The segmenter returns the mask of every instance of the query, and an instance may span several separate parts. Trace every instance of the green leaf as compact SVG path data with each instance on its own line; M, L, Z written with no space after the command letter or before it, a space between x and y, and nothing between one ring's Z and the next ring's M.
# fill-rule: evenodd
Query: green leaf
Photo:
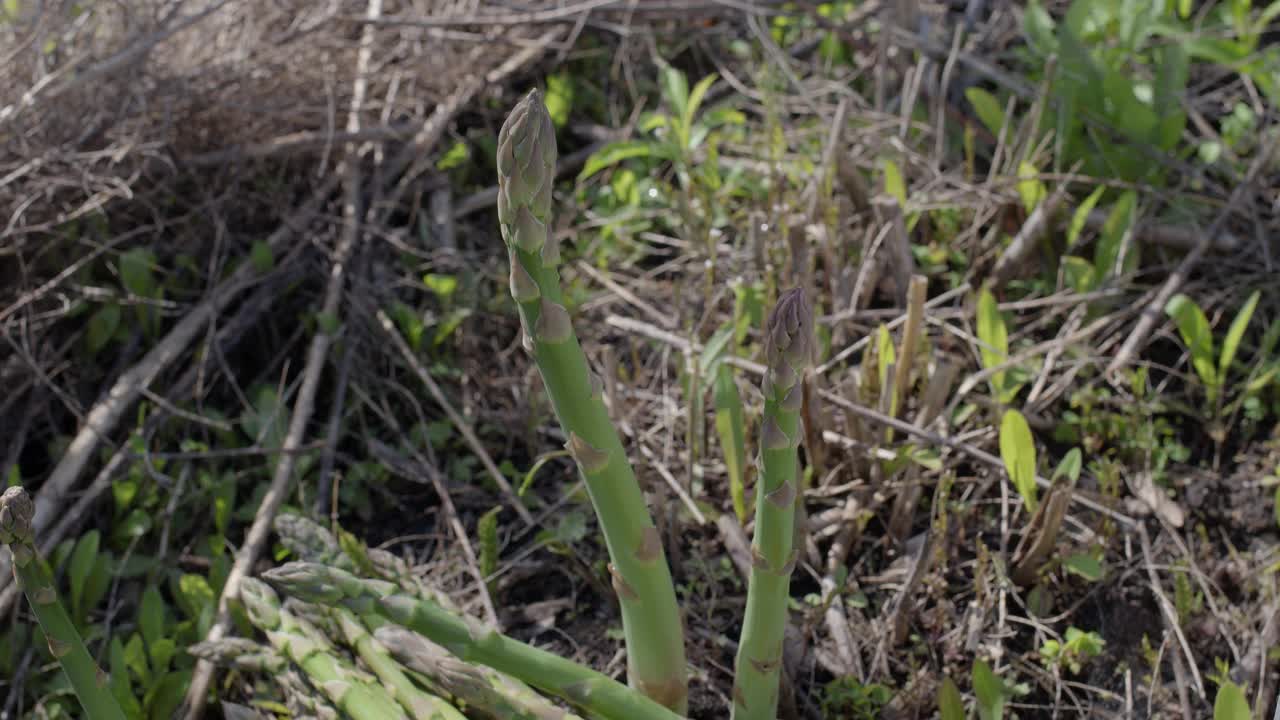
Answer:
M1218 378L1224 383L1252 315L1260 299L1260 291L1254 291L1233 320L1223 341L1218 367Z
M1092 555L1080 553L1071 555L1063 560L1063 565L1066 570L1075 574L1090 582L1096 582L1103 578L1104 570L1100 561Z
M87 334L87 343L90 354L95 354L113 338L120 324L121 316L121 307L115 303L107 303L95 312L88 321Z
M1000 678L993 673L989 665L985 661L979 660L974 663L972 674L973 687L977 700L977 709L980 720L1002 720L1005 700L1005 688Z
M275 262L273 253L270 244L262 240L258 240L253 243L250 253L250 261L255 270L259 273L266 273L273 269Z
M971 87L965 90L965 96L973 107L975 113L984 126L994 135L998 137L1002 130L1006 121L1003 108L997 99L987 91L977 87Z
M1133 191L1127 191L1117 200L1104 224L1095 252L1094 267L1102 278L1112 277L1119 272L1126 272L1136 265L1137 247L1130 247L1123 267L1117 267L1117 263L1134 222L1137 194Z
M572 109L575 96L575 89L572 77L566 70L547 76L546 81L546 91L544 95L544 102L555 127L560 128L564 127L567 123Z
M147 647L151 647L163 637L165 622L165 603L159 591L155 585L148 585L142 595L138 612L138 628ZM158 673L161 668L154 668Z
M1065 477L1072 486L1077 482L1081 472L1082 466L1082 454L1080 448L1072 447L1064 456L1055 469L1050 480L1055 480L1059 477Z
M732 368L723 364L718 368L714 384L715 425L723 454L730 485L730 492L735 513L740 523L746 523L747 511L745 493L744 471L746 466L745 427L743 405L735 382Z
M205 609L217 602L213 590L204 576L187 573L181 576L178 581L178 597L185 613L189 619L198 619Z
M622 141L607 145L589 157L578 177L579 181L586 179L603 170L626 160L636 158L647 158L661 155L661 153L651 141Z
M1081 294L1089 292L1095 289L1098 283L1097 273L1092 263L1085 259L1077 256L1064 256L1061 260L1065 284L1074 291Z
M442 301L448 301L456 291L458 286L458 279L455 275L427 274L423 277L424 285Z
M941 720L965 720L966 716L962 697L957 687L950 677L944 677L938 692L938 707Z
M177 650L176 645L173 639L169 637L162 637L157 639L154 643L150 645L149 654L151 665L155 672L166 672L170 669L170 664Z
M1024 161L1019 164L1017 188L1025 209L1028 213L1032 212L1047 195L1047 190L1044 184L1039 178L1039 170L1033 165Z
M169 673L163 676L159 682L147 692L145 699L149 720L169 720L182 702L191 683L192 670L183 670Z
M699 81L689 95L687 104L681 116L683 129L686 134L691 131L694 119L707 92L718 78L718 74L712 73ZM687 148L689 138L685 137L686 146Z
M896 200L901 208L906 208L906 185L900 169L894 161L885 158L883 162L883 173L884 191Z
M144 686L150 684L151 674L149 667L144 643L140 634L134 633L130 637L124 648L124 662L142 682Z
M451 145L448 150L444 152L436 163L436 168L441 171L447 171L456 168L465 166L470 158L470 147L466 141L462 140L458 140Z
M1034 511L1037 505L1035 476L1036 462L1036 452L1033 437L1027 422L1021 413L1016 410L1008 410L1003 414L999 436L1000 454L1010 478L1029 511Z
M502 509L500 506L491 509L482 516L478 522L477 533L480 543L480 555L479 560L481 575L486 578L490 577L497 571L499 550L497 518Z
M890 366L895 364L896 359L894 344L889 330L883 322L877 329L877 347L876 352L879 387L885 388L889 380L888 374Z
M1214 703L1213 720L1252 720L1252 713L1243 689L1233 682L1226 680L1220 686Z
M1184 294L1179 293L1169 300L1164 311L1175 321L1180 334L1190 353L1194 369L1206 386L1211 403L1215 397L1219 381L1213 355L1213 340L1208 320L1204 313L1194 301Z
M1068 249L1075 246L1090 214L1105 191L1105 186L1100 185L1090 193L1073 214L1066 238Z
M659 73L663 97L674 112L675 117L685 117L689 102L689 92L686 75L668 63L663 62Z
M71 555L68 566L68 576L71 589L71 597L72 617L82 619L89 609L83 605L85 593L85 587L90 577L92 569L98 558L100 543L100 533L96 530L91 530L83 535L77 542Z
M994 296L985 286L979 293L977 308L977 333L981 342L980 355L983 368L989 370L1006 362L1008 358L1008 340L1006 327ZM1007 370L1001 370L992 374L990 382L993 393L1003 403L1007 394L1006 382Z
M727 324L722 325L704 346L698 361L699 373L703 383L709 383L734 335L734 326Z
M136 248L122 254L119 261L119 269L122 285L129 293L144 298L154 298L156 294L156 286L153 274L153 268L156 263L156 255L146 248Z

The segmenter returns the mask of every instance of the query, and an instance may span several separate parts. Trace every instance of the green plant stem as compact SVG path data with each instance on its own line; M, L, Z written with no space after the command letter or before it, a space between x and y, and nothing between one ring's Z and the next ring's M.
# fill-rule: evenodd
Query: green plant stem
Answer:
M34 535L31 522L34 512L32 500L23 487L11 487L0 496L0 543L9 545L13 556L13 567L16 580L22 588L45 636L50 652L59 663L68 678L88 720L124 720L124 713L111 691L107 674L98 667L60 601L49 568L34 546Z
M765 338L768 366L763 388L765 403L760 441L761 471L757 490L753 558L744 623L736 660L732 718L736 720L775 720L782 667L782 649L789 594L789 582L797 557L794 538L796 500L798 493L798 448L802 435L799 416L802 400L803 373L809 364L812 351L812 313L801 290L784 292L770 317Z
M551 195L556 155L554 129L540 95L535 90L516 106L500 132L498 147L499 193L498 208L502 234L508 246L511 268L511 291L519 309L526 340L542 376L557 418L570 441L566 444L582 472L610 554L613 585L619 599L628 659L628 680L632 686L672 710L683 714L687 706L687 680L682 623L670 572L660 538L619 437L603 402L601 382L591 374L560 293L558 242L551 235Z
M355 649L360 658L374 673L393 696L415 720L466 720L465 716L442 699L431 695L418 688L406 674L384 645L375 639L356 615L346 608L338 607L330 611L347 644Z
M311 625L281 607L278 596L269 586L254 578L244 578L241 588L241 599L252 623L266 634L273 647L300 667L333 704L355 720L410 720L398 704L374 682L334 655L323 635Z
M589 668L509 638L482 624L459 617L430 602L399 593L397 586L389 582L359 578L343 571L312 563L293 562L266 572L263 577L290 596L320 604L341 604L361 616L377 615L421 634L446 648L460 660L479 663L516 677L533 686L610 720L673 720L680 716L641 694Z
M504 720L582 720L579 716L566 713L521 681L492 669L458 660L442 647L424 637L401 626L387 623L377 628L374 634L401 664L423 676L465 705L470 711L483 713L488 717Z

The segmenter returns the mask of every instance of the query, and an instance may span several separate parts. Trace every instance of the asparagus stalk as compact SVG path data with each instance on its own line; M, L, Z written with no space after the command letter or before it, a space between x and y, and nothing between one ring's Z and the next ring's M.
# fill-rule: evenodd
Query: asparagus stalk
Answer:
M417 686L384 645L376 639L356 615L344 607L324 607L312 604L296 604L293 599L284 606L324 631L331 638L340 637L345 645L352 650L377 677L385 689L406 711L413 720L466 720L465 716L447 702L426 692ZM371 618L375 625L385 623L379 618Z
M333 566L347 571L397 583L404 592L430 600L454 612L462 612L448 596L424 583L401 557L384 550L367 548L357 539L344 532L344 540L339 540L324 526L306 517L291 512L277 516L274 527L282 543L300 560Z
M776 716L790 578L798 557L793 538L798 477L797 451L802 435L799 414L802 402L803 373L812 361L812 312L801 289L792 289L782 295L768 320L766 334L767 371L763 384L765 403L760 442L761 473L757 491L752 565L745 618L736 661L732 717L736 720L774 720Z
M680 716L654 701L589 668L509 638L473 620L458 617L432 602L400 593L394 583L359 578L341 570L313 563L292 562L266 572L263 577L290 596L314 603L345 606L361 617L376 615L426 636L466 662L477 662L514 676L540 689L610 720L674 720Z
M34 509L30 495L21 487L10 487L0 497L0 544L9 545L13 558L12 565L16 581L25 594L46 638L50 652L59 663L68 678L88 720L124 720L123 711L111 691L106 673L98 667L59 600L50 569L35 547L32 520Z
M244 578L240 596L251 622L265 633L274 648L301 668L309 678L336 707L356 720L410 720L399 706L369 678L335 656L323 635L308 623L282 608L278 596L268 585L254 578Z
M374 635L392 654L405 667L426 677L452 695L472 713L496 720L583 720L578 716L566 713L524 683L492 669L464 662L452 656L446 649L418 634L396 624L383 624L374 631Z
M687 678L682 623L663 547L617 433L602 402L601 382L591 374L562 299L558 270L560 252L557 241L550 235L552 190L557 154L553 125L539 93L535 89L516 106L499 133L497 156L499 181L498 214L510 261L510 290L519 307L526 343L539 369L556 414L569 440L567 446L585 479L610 555L614 588L619 598L628 659L628 678L630 685L668 708L683 714L687 706Z
M264 674L270 677L282 692L286 705L295 717L304 717L319 720L338 720L339 712L314 690L296 668L282 655L272 647L245 638L227 637L214 640L203 641L188 647L189 654L218 666L230 668L246 672Z

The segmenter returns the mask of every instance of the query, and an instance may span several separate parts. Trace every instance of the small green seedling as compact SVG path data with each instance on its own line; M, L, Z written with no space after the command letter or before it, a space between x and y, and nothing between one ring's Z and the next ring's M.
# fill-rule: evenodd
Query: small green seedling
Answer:
M1069 627L1063 640L1046 640L1040 649L1041 661L1049 668L1066 668L1073 674L1078 674L1089 660L1101 654L1105 646L1105 641L1094 631L1082 631L1074 627Z

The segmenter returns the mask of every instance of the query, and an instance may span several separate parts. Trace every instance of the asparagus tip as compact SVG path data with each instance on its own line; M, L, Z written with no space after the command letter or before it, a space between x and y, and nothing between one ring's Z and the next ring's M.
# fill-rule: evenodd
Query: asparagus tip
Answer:
M30 542L32 534L32 521L34 513L34 505L28 492L22 486L15 486L7 489L0 497L0 543L7 544L19 543L24 544Z

